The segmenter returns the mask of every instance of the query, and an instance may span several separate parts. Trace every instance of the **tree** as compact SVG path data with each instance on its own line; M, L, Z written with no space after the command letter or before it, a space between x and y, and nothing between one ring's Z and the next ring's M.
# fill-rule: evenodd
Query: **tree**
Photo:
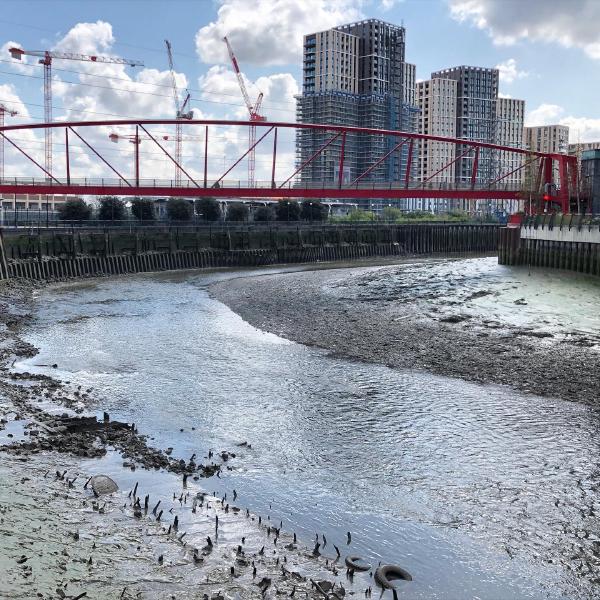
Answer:
M300 218L300 207L297 201L282 200L277 203L275 210L276 212L276 219L279 221L298 221Z
M198 198L195 202L195 211L197 215L201 216L202 219L206 221L218 221L221 217L221 211L219 203L214 198L208 197L206 198Z
M255 221L259 222L263 222L272 221L274 216L272 208L269 206L261 206L256 209L253 216Z
M193 207L189 201L183 198L170 198L167 203L166 208L168 219L174 221L188 221L192 219Z
M395 207L388 206L383 208L382 212L382 216L383 220L390 221L394 222L400 220L403 216L403 212L399 209Z
M347 217L347 220L352 222L371 221L375 221L375 214L370 211L366 211L359 209L355 209L350 212Z
M321 221L325 219L327 214L327 208L321 202L305 200L301 205L301 218L305 220L314 221Z
M125 208L124 203L120 198L113 196L106 196L99 199L100 204L98 212L98 216L99 220L108 221L116 221L123 220L125 216Z
M155 217L154 212L154 205L152 200L136 197L131 200L131 211L134 217L140 220L154 220Z
M66 200L63 204L58 207L59 219L66 221L77 221L88 220L91 215L91 207L80 198Z
M233 203L228 206L227 213L227 221L243 221L247 220L249 214L249 210L246 204L239 202L241 203Z

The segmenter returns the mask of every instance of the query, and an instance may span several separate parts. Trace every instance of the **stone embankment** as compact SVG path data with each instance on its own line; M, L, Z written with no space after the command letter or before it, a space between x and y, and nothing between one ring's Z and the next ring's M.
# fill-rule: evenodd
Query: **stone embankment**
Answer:
M372 257L414 255L448 255L496 252L498 229L494 224L439 224L398 225L388 224L345 226L323 225L314 226L240 227L141 228L134 231L120 229L104 230L38 231L27 233L4 233L0 250L0 277L5 278L21 278L37 280L73 278L196 268L259 266L276 264L344 261Z

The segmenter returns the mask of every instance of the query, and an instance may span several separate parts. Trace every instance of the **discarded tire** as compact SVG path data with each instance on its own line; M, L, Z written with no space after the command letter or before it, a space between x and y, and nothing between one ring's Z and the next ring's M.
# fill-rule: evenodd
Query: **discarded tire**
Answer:
M348 568L357 571L366 571L370 569L371 565L366 562L365 560L358 556L351 555L345 558L345 563Z
M379 585L385 589L391 589L394 587L393 582L399 579L407 581L412 581L412 577L409 572L397 565L382 565L375 570L375 580Z

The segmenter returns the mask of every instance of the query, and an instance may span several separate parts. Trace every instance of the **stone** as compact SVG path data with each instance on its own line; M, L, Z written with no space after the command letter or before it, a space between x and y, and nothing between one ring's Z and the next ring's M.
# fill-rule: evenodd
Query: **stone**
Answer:
M119 488L117 484L109 476L103 475L95 475L91 478L90 483L92 488L96 494L101 495L110 494L116 492Z

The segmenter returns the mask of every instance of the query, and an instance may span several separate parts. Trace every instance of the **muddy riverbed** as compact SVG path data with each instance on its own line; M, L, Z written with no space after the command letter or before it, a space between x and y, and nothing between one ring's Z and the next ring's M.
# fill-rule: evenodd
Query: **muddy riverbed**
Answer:
M285 595L325 597L310 581L329 581L338 596L363 597L370 586L379 596L370 571L350 577L342 562L347 554L359 554L373 564L395 562L410 570L414 581L399 584L402 598L597 598L600 534L597 526L600 417L592 374L597 354L596 282L567 275L504 269L489 259L451 261L425 260L316 271L289 269L148 275L60 284L34 290L31 304L28 289L5 290L7 326L2 334L6 365L1 376L0 496L2 539L0 546L1 597L30 597L39 588L44 597L142 598L240 598ZM120 485L118 493L98 500L85 484L93 473L106 473ZM35 539L20 536L30 525ZM203 502L192 509L199 491Z

